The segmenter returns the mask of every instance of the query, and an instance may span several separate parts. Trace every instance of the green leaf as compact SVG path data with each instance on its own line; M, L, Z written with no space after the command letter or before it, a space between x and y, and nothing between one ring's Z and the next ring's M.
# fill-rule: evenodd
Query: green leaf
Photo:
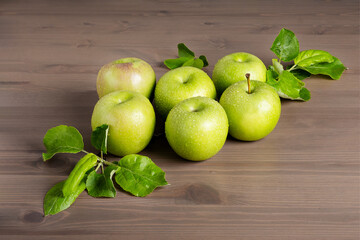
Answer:
M88 194L93 197L112 197L112 198L116 196L116 190L113 183L112 178L112 177L118 168L118 167L111 165L107 167L106 167L104 172L103 174L99 174L94 171L91 172L87 178L86 185L87 191L88 189Z
M129 192L136 196L143 197L147 195L153 191L156 187L166 185L168 184L165 178L165 172L160 169L150 158L136 154L131 154L124 157L117 163L120 167L116 172L115 179L116 181L124 190Z
M92 132L91 139L91 143L96 149L101 151L106 154L107 154L107 145L109 126L106 124L102 124L104 125L99 126Z
M183 66L192 66L201 69L204 67L208 66L208 62L205 56L201 55L198 59L196 57L195 59L195 54L182 43L178 43L178 52L179 58L175 59L168 59L164 61L164 64L170 69L174 69Z
M293 64L286 66L286 70L289 70L296 78L300 80L303 80L311 76L311 73L307 72L307 71L297 68L295 68L296 66L294 68L294 64ZM293 70L290 71L290 69L291 69Z
M301 51L298 56L294 59L294 63L298 66L302 67L306 67L319 63L326 63L324 62L330 63L334 61L333 56L329 53L325 51L321 50L304 50L306 51Z
M190 59L182 65L185 66L190 66L195 67L201 69L202 69L202 68L204 65L203 61L200 59L199 59L193 58L195 59Z
M291 72L297 79L302 80L303 80L311 76L311 73L308 72L304 70L300 69L294 69L296 70L292 70Z
M304 67L298 66L302 69L312 74L318 74L327 75L336 80L340 79L341 76L343 72L346 68L338 58L334 57L333 56L334 61L329 63L319 63L312 65Z
M309 90L306 88L304 87L300 89L299 94L299 98L302 100L307 101L311 99L311 94Z
M179 43L178 46L178 55L179 57L194 58L195 56L194 52L192 52L189 48L188 49L184 43Z
M273 66L275 71L279 74L281 74L284 69L282 64L277 61L279 60L275 59L272 59Z
M69 176L65 182L62 191L64 196L67 196L71 194L76 191L76 189L79 184L83 179L87 177L87 172L97 165L97 161L98 157L94 154L92 153L88 153L78 161L74 168L70 173Z
M270 65L268 68L268 70L272 70L271 71L270 73L273 74L271 76L273 77L271 79L267 79L267 81L271 81L278 78L279 75L276 71L274 67L275 66Z
M193 66L194 62L195 62L195 58L191 58L193 59L189 59L181 66Z
M184 63L191 59L192 59L194 58L183 57L179 57L181 58L173 59L168 59L164 61L164 63L168 68L172 70L173 69L183 66Z
M63 125L58 126L48 130L44 137L43 142L45 146L47 152L42 154L43 160L45 161L50 159L57 153L77 153L84 149L84 145L82 136L76 128L69 126Z
M70 207L72 204L76 199L85 189L86 184L85 183L85 179L77 186L76 191L69 195L65 197L62 192L63 184L64 186L65 181L63 181L57 184L49 190L45 196L44 201L44 212L45 216L49 215L53 215L58 213Z
M272 51L277 55L280 60L287 62L292 60L298 56L299 52L299 44L298 40L293 32L284 28L280 31L280 33L279 34L274 41L271 48L269 49Z
M209 64L206 57L203 55L202 55L198 58L201 59L203 62L203 67L207 67Z
M286 70L284 71L279 75L271 69L270 68L267 72L267 83L272 86L276 90L280 97L293 100L299 100L308 101L311 97L310 92L304 87L304 83L296 78L293 74Z
M194 62L192 66L197 68L202 69L204 67L204 63L201 59L197 58L199 59L194 59Z

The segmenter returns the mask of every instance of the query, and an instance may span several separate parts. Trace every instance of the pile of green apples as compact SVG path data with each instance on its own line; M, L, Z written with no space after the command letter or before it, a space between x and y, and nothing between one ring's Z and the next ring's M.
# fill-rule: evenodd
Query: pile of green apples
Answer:
M93 130L104 124L109 125L108 144L108 151L114 155L121 156L140 152L148 145L154 134L156 119L156 115L165 122L165 134L170 146L178 155L187 160L198 161L209 159L219 152L225 143L229 133L233 138L243 141L255 141L265 137L274 129L280 117L281 109L280 99L274 88L265 83L267 70L263 62L257 57L248 53L241 52L228 55L220 59L214 67L212 78L199 68L188 66L184 66L171 70L163 75L156 84L156 75L151 66L143 60L136 58L126 58L117 60L105 65L100 69L97 79L97 91L100 99L95 106L92 116L91 123Z

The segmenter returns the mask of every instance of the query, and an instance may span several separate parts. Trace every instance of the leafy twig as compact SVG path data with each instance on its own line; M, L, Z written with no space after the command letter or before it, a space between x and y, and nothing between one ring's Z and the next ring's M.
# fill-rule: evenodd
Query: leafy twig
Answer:
M280 97L293 100L297 100L308 101L311 97L310 91L304 87L305 84L301 80L311 76L311 74L321 74L330 76L333 79L339 79L345 68L341 61L327 52L322 50L311 50L299 51L299 44L298 40L293 32L287 29L283 28L272 44L271 50L275 53L279 60L273 58L273 65L268 67L267 76L267 83L275 88ZM289 69L285 70L280 62L282 61L288 62L294 60L294 64Z
M195 56L194 52L189 49L184 43L179 43L177 47L178 47L178 55L179 57L175 59L165 59L164 64L170 69L174 69L183 66L192 66L201 69L204 67L208 66L208 62L205 56L201 55L199 58L195 58Z
M57 184L49 190L44 199L44 211L45 215L53 215L70 207L80 193L86 189L88 190L88 194L94 197L115 197L116 193L112 178L115 174L115 181L125 190L136 196L144 197L152 192L156 187L168 184L165 178L165 173L148 157L135 154L131 154L124 157L117 162L110 162L105 160L103 154L107 152L107 137L109 130L109 125L104 125L100 126L94 130L91 139L92 144L96 149L100 150L100 157L83 149L84 144L81 134L73 127L69 127L61 124L60 126L50 129L46 134L43 141L48 153L43 153L44 160L48 160L57 153L75 153L82 152L86 154L76 165L67 180ZM102 169L101 174L96 173L100 167ZM59 142L61 146L56 146ZM106 169L103 165L107 165Z

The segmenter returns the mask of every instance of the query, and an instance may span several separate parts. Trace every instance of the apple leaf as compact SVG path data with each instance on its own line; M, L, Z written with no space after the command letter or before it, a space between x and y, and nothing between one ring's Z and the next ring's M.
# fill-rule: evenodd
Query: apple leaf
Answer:
M194 58L181 57L180 58L174 59L168 59L164 61L164 63L169 69L173 69L183 66L183 64L189 60L191 60Z
M281 74L284 69L283 65L280 63L279 63L277 59L272 59L273 66L275 71L279 74Z
M85 183L85 177L81 182L76 188L76 190L69 195L65 196L63 195L62 190L65 181L63 181L57 184L49 190L45 196L44 201L44 212L45 216L49 215L53 215L58 213L70 207L72 204L76 199L85 189L86 184Z
M190 58L192 59L188 59L182 66L193 66L194 62L195 62L195 58Z
M107 146L108 136L109 126L106 124L102 124L104 125L99 126L92 132L91 137L91 143L96 149L101 151L106 154L107 154Z
M204 55L200 55L202 56L199 56L199 60L200 58L203 62L203 66L206 67L209 65L209 64L206 57Z
M267 83L272 86L276 90L280 97L287 99L296 100L308 101L311 97L309 90L304 87L305 83L295 77L292 73L286 70L281 73L280 75L276 73L273 69L274 68L270 68L267 72Z
M196 58L195 57L194 62L192 66L197 68L202 69L204 67L204 63L203 60L199 59L200 58Z
M302 80L303 80L311 76L311 73L308 72L304 70L300 69L294 69L296 70L292 70L291 72L297 79Z
M165 172L160 169L150 158L136 154L131 154L122 158L119 162L114 162L121 167L116 171L115 180L124 190L129 192L134 195L139 197L143 197L147 195L153 191L156 187L166 185L168 184L165 178Z
M87 178L86 185L87 191L88 189L88 194L93 197L112 197L112 198L116 196L116 190L113 183L112 178L118 167L111 165L107 167L106 167L103 174L97 174L95 170L90 173Z
M178 47L178 55L179 57L194 58L195 56L194 52L192 52L189 48L188 49L184 43L179 43L177 47Z
M290 61L297 57L299 53L299 44L298 40L293 32L287 29L283 28L280 32L279 34L274 41L270 50L274 52L279 59L286 62Z
M46 161L52 158L55 154L60 153L77 153L83 150L84 147L83 138L77 129L73 127L64 125L59 125L59 126L49 129L45 135L43 141L47 152L42 154L43 160Z
M64 196L67 196L71 194L75 191L77 186L85 177L86 180L87 174L93 167L97 165L97 161L98 157L94 154L92 153L88 153L83 157L79 160L73 169L70 173L69 176L65 182L62 191Z
M294 64L292 64L287 66L286 65L286 70L289 70L297 79L302 80L303 80L310 77L311 75L312 74L304 70L298 68L294 68L297 66L294 67ZM290 70L291 69L293 70Z
M192 66L197 68L202 69L202 68L204 65L203 61L201 59L193 58L195 59L190 59L182 65L185 66Z
M294 59L294 64L300 67L306 67L319 63L330 63L334 61L333 56L329 53L325 51L321 50L304 50L306 51L301 51L298 56Z
M318 74L327 75L336 80L340 79L341 76L343 72L346 68L338 58L334 57L333 58L334 61L330 62L325 62L317 63L312 65L306 66L305 67L299 66L302 69L312 74Z

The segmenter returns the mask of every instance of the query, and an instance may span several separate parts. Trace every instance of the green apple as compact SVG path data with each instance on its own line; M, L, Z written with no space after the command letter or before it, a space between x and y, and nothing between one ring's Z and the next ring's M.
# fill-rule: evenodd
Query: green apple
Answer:
M220 97L224 90L234 83L239 81L246 80L245 75L248 72L251 76L251 80L256 80L266 82L266 72L267 70L263 62L257 57L251 54L243 52L236 53L230 54L220 59L216 64L213 71L212 78L216 87L217 92Z
M278 95L274 88L264 82L249 80L235 83L226 89L222 95L219 102L225 110L227 114L229 122L229 134L238 140L249 141L254 141L265 137L274 129L280 117L281 109L281 103Z
M208 75L203 71L199 69L194 67L187 66L174 69L168 72L161 77L156 85L155 89L154 100L154 104L157 111L163 119L165 119L170 110L178 103L186 99L197 96L201 96L213 98L216 98L216 90L214 85L212 81Z
M124 156L130 154L137 153L144 149L148 144L153 136L155 125L155 112L149 100L141 94L133 91L115 91L99 99L94 108L91 121L92 129L93 129L104 124L109 124L108 147L108 151L113 154L119 156Z
M98 74L97 81L97 90L99 98L100 98L109 93L119 90L128 90L138 92L144 95L145 97L150 98L154 88L156 81L156 77L154 72L152 68L149 64L142 60L137 58L124 58L112 62L105 65L101 68Z
M170 112L165 123L165 132L167 140L174 151L180 156L185 159L195 161L200 161L208 159L218 153L223 146L226 140L228 132L228 121L226 113L219 103L211 98L203 97L194 97L185 100L177 104Z

